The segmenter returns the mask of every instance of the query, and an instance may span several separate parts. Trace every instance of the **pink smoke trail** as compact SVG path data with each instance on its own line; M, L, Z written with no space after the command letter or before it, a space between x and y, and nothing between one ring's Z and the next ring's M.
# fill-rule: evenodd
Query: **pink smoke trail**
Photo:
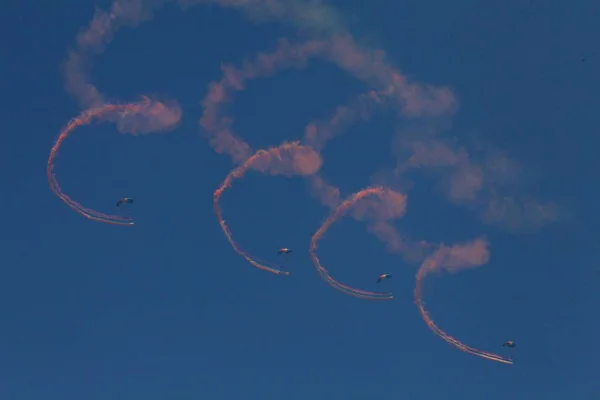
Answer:
M426 259L417 272L415 289L414 294L415 298L415 302L422 317L429 328L438 336L451 345L464 352L497 362L508 364L513 364L512 360L506 357L496 354L483 351L466 345L447 334L436 325L425 308L422 301L422 283L426 276L441 269L445 269L451 272L455 272L461 269L468 268L474 268L488 262L489 258L486 241L482 239L478 239L472 242L451 247L442 246L437 252L430 257Z
M369 213L375 212L377 218L382 220L398 218L404 214L405 210L405 202L406 198L401 194L382 187L374 187L364 189L354 194L342 202L326 220L312 237L309 252L314 265L320 276L329 284L336 289L356 297L372 300L388 300L393 299L393 294L385 292L376 292L366 291L345 285L331 277L329 273L322 265L316 253L318 242L332 225L341 217L351 209L355 209L356 218L360 219L364 216ZM382 205L371 203L365 203L364 199L371 196L376 196Z
M447 89L440 89L438 97L443 100L441 105L434 99L428 103L423 101L424 90L416 90L416 86L411 86L411 90L419 95L412 99L403 92L405 79L385 62L383 52L377 51L371 53L355 44L349 35L335 36L328 40L314 40L299 44L293 44L286 40L280 40L276 50L268 54L261 53L252 61L246 61L241 68L222 66L223 77L220 81L211 83L207 94L203 100L204 112L199 123L209 137L210 144L217 152L228 154L234 162L239 163L247 159L251 153L251 147L232 131L233 119L224 112L224 105L232 101L232 92L243 90L249 80L271 76L288 67L303 68L311 57L319 56L330 60L357 77L383 88L378 90L369 90L366 94L360 95L347 106L339 106L332 117L325 123L311 124L306 128L305 137L307 144L318 150L323 149L327 141L333 138L353 123L370 118L378 108L399 104L398 97L402 100L404 106L411 114L446 112L451 111L453 103L451 94L446 97ZM339 190L317 175L316 172L307 176L314 194L326 205L333 208L339 200ZM370 230L388 242L391 247L398 246L399 239L392 226L381 221L371 225ZM396 245L391 244L390 240L397 241Z
M122 0L113 1L109 13L97 9L92 20L86 28L78 34L75 48L70 50L63 68L66 82L67 91L74 96L83 109L99 108L106 104L105 96L90 81L90 74L94 57L103 53L106 47L112 40L116 32L123 26L136 26L142 21L151 19L153 9L164 1ZM143 133L169 131L173 129L179 124L182 114L180 106L174 101L162 103L155 100L154 113L150 114L146 113L136 115L132 110L126 119L116 119L120 131L131 133L139 132Z
M321 167L322 161L320 155L308 146L303 146L296 142L289 143L285 142L278 147L273 147L266 150L260 150L235 169L231 171L213 195L213 207L219 223L224 234L234 250L253 266L259 269L279 275L289 275L288 271L281 271L279 266L261 260L242 249L234 239L229 228L223 218L219 200L226 189L230 188L234 180L243 178L250 169L258 171L264 174L289 176L294 175L305 175L312 174Z
M50 152L47 164L47 177L51 190L67 205L81 215L92 220L109 224L118 225L132 225L134 224L129 217L124 217L116 215L105 214L86 208L72 199L62 191L54 173L54 161L64 140L79 127L90 124L94 119L98 119L106 121L113 121L119 118L119 114L126 113L131 113L135 115L146 115L148 116L159 115L163 112L163 103L152 102L149 98L144 97L141 102L121 105L113 105L109 104L87 110L83 112L78 116L71 120L60 133L55 143ZM138 129L135 124L136 120L131 120L129 128L135 133ZM149 119L146 119L141 122L143 123Z
M224 66L222 80L209 84L209 90L202 102L205 111L199 123L216 152L228 154L238 166L226 178L214 194L214 208L221 227L232 247L253 266L277 274L287 275L275 265L271 266L242 250L233 239L230 231L223 219L219 203L220 197L235 179L242 178L249 169L272 175L300 175L306 178L314 195L333 212L311 241L311 257L321 277L337 289L357 297L385 300L389 294L363 291L339 283L321 266L315 252L317 242L335 220L352 209L352 217L359 220L369 219L368 229L387 244L388 249L421 262L433 246L424 242L412 243L402 238L389 221L404 214L405 195L381 187L362 190L345 201L340 201L340 190L318 174L322 163L320 153L329 141L338 136L351 124L370 118L379 110L394 110L402 117L432 118L450 116L458 106L451 89L408 81L386 58L385 51L360 46L353 36L346 31L333 9L318 2L304 3L293 0L172 0L183 6L204 3L212 3L245 11L252 18L257 17L289 22L300 28L302 32L317 33L317 39L294 44L282 39L273 53L259 55L239 68ZM256 152L233 131L233 120L224 111L225 105L230 102L233 92L243 90L248 80L268 77L288 68L303 68L312 57L324 58L368 85L369 89L346 105L338 107L328 120L309 124L305 130L305 144L289 143ZM61 143L72 130L97 118L114 122L121 132L154 132L172 130L181 120L181 109L175 102L161 103L157 101L123 106L106 105L103 95L88 81L93 57L99 55L121 26L134 26L151 18L153 9L170 0L115 0L109 12L98 11L90 24L78 37L76 48L70 52L65 68L68 89L84 107L92 107L70 123L60 135L48 161L48 175L51 188L67 204L85 217L110 220L117 224L129 224L118 217L100 213L85 208L72 200L61 191L52 172L54 157ZM487 172L462 153L449 152L434 143L419 147L403 171L422 166L433 167L452 166L453 171L444 188L449 199L455 202L479 201ZM466 265L481 265L469 259L473 249L456 246L451 248L443 247L424 262L417 276L416 298L420 313L433 332L452 345L472 354L501 362L508 359L466 346L441 331L429 317L420 300L421 282L428 273L439 268L456 269ZM492 222L503 217L507 204L496 201L485 210L485 217ZM540 220L552 214L552 208L537 207ZM378 197L378 202L371 201L368 196Z

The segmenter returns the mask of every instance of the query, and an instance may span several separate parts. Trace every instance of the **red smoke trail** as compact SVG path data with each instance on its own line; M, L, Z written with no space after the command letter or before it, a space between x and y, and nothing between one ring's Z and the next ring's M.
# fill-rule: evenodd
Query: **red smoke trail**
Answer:
M328 59L355 76L380 88L380 93L396 93L398 103L403 103L407 114L432 113L424 109L434 104L433 108L444 109L444 105L435 105L441 98L444 103L453 98L447 89L435 90L414 84L407 84L402 76L386 62L384 53L378 50L372 51L356 44L353 38L337 23L334 10L320 4L304 4L300 6L294 2L253 0L188 0L177 2L184 6L199 3L215 3L223 6L244 9L254 15L260 14L271 18L287 20L307 31L329 32L332 36L325 40L314 40L298 45L292 45L283 39L275 54L260 54L253 64L247 63L238 71L230 67L224 67L225 76L221 82L212 84L208 95L203 103L205 110L200 124L211 137L210 142L217 151L228 153L234 161L240 163L247 159L252 152L249 145L235 135L231 130L231 119L219 114L221 104L227 101L231 90L241 90L245 81L256 78L270 76L285 68L304 66L308 58L318 56ZM89 76L93 58L103 52L107 44L111 42L117 31L124 26L135 26L144 21L151 19L153 10L167 1L118 0L113 2L109 12L97 11L87 28L78 35L76 47L70 51L64 70L68 89L84 107L98 107L104 104L104 97L90 81ZM160 118L149 119L132 115L127 116L129 120L134 119L138 130L146 132L172 129L181 119L181 110L177 104L173 103L168 106L162 105L163 112ZM118 126L121 131L131 131L129 124L121 119ZM351 112L346 108L346 115L337 117L341 120L350 117ZM369 96L376 99L374 92L370 91ZM397 91L395 86L402 87Z
M104 96L88 81L92 58L102 52L119 28L126 25L133 26L152 17L152 10L161 4L172 1L184 6L199 3L213 3L246 11L252 17L266 18L293 23L303 33L316 33L319 39L297 44L282 40L274 53L260 55L240 68L225 66L223 79L210 85L208 94L203 101L204 111L200 124L216 152L228 154L238 166L231 172L214 194L214 209L222 229L233 248L255 267L279 274L288 274L253 257L238 247L223 219L219 203L220 197L235 179L242 178L249 169L273 175L302 175L309 179L311 191L325 205L335 210L311 241L311 256L320 275L337 289L358 297L384 299L375 292L368 292L346 286L334 280L320 264L314 252L318 240L336 219L353 207L352 218L369 220L368 229L387 244L389 250L401 253L407 259L422 262L431 251L431 244L410 242L400 236L390 221L404 214L404 195L380 187L367 189L340 204L340 190L317 174L322 164L320 153L327 142L337 136L351 124L369 118L379 109L393 109L402 117L429 117L450 116L457 107L457 101L448 88L410 82L387 60L384 52L359 45L347 31L333 9L316 2L302 2L294 0L116 0L108 13L98 11L87 29L78 36L77 46L70 54L65 67L68 89L84 107L93 107L65 128L50 156L48 171L52 189L70 206L89 218L117 219L111 223L124 223L119 218L83 208L61 192L51 172L52 159L62 140L76 127L98 116L116 122L122 132L150 132L172 129L181 119L181 110L176 103L166 104L154 102L152 107L134 108L119 116L97 110L119 106L105 105ZM244 84L251 79L271 76L286 68L305 66L308 58L319 57L332 62L367 85L369 90L345 106L338 107L330 119L318 124L310 124L305 131L305 145L290 143L254 153L250 146L232 131L233 120L223 112L224 105L230 101L232 92L244 89ZM415 293L419 310L429 327L447 342L467 352L500 362L508 362L505 358L471 348L450 337L434 325L420 302L421 283L427 273L437 268L458 268L458 261L468 253L458 251L460 245L449 249L445 247L434 253L444 259L436 264L428 258L419 271ZM455 168L445 189L450 200L477 202L483 184L484 171L464 158L444 163ZM485 218L490 221L505 220L506 203L496 202L484 211ZM401 171L426 164L419 158L432 159L433 164L440 162L434 150L425 148ZM538 220L545 219L554 210L540 207ZM363 198L369 195L378 196L378 203Z
M414 294L415 298L415 302L422 317L429 328L438 336L451 345L467 353L481 357L490 360L508 364L513 364L512 360L506 357L496 354L483 351L466 345L452 337L440 329L433 321L424 307L422 300L422 282L428 274L443 269L454 272L460 269L477 267L488 262L489 256L487 248L487 242L481 238L474 241L463 245L456 245L452 247L447 247L443 246L435 253L424 261L417 273L416 278L416 284Z
M133 134L170 131L180 123L182 112L177 102L161 102L142 96L142 102L133 104L115 105L106 103L105 98L89 80L93 57L101 54L112 40L116 32L124 25L134 26L146 19L150 19L153 6L157 6L163 2L156 0L152 5L142 0L118 0L113 2L109 13L97 10L91 22L77 37L75 49L70 50L64 66L64 71L67 89L86 110L67 124L66 128L61 132L50 154L47 171L50 187L59 198L77 212L89 219L116 225L133 225L132 221L128 218L100 213L86 208L69 198L60 188L52 171L54 158L61 144L73 130L82 125L89 124L95 117L115 123L120 132Z
M67 58L63 67L67 89L84 109L100 108L107 104L105 97L90 81L89 77L94 57L104 52L105 48L112 40L116 32L123 26L137 26L140 22L152 18L152 9L165 1L163 0L146 1L142 0L116 0L111 6L111 10L107 12L96 10L94 17L87 27L77 35L75 48L70 50ZM168 131L176 127L180 121L182 112L179 105L175 102L162 103L155 100L153 104L153 113L145 113L136 115L132 110L126 119L116 119L118 129L125 133L144 133Z
M388 300L393 299L393 294L385 292L374 292L366 291L354 288L341 283L330 276L329 272L322 266L316 252L318 246L318 242L330 227L334 223L351 209L355 209L355 218L361 219L371 213L377 214L369 216L382 220L394 219L402 216L405 211L405 196L392 190L381 187L372 187L360 191L354 194L342 202L326 220L312 238L309 250L311 258L316 269L320 276L329 284L333 287L341 291L356 297L373 300ZM380 199L380 204L371 202L367 204L362 200L370 196L376 196ZM379 206L383 203L383 207Z
M387 98L384 96L388 93L381 91L370 90L366 93L358 96L345 106L338 106L330 118L324 121L310 123L306 126L304 138L307 144L320 151L323 150L327 142L344 131L348 129L351 125L360 121L366 121L379 109L388 106Z
M60 133L50 153L47 164L47 176L50 187L55 194L66 204L82 216L92 220L115 225L132 225L134 224L129 217L124 217L116 215L105 214L86 208L72 199L62 191L54 174L54 160L64 140L76 129L81 126L90 124L95 119L116 122L119 124L127 124L127 129L131 132L137 132L140 128L140 122L142 130L146 121L159 120L165 109L163 104L158 102L152 102L148 97L143 97L142 102L120 105L115 105L109 104L87 110L83 112L78 116L70 121ZM142 116L142 119L138 119L137 116Z
M292 45L289 41L282 39L279 43L278 47L273 53L267 54L261 53L252 61L246 61L241 69L237 69L229 65L222 66L223 74L221 81L209 83L208 92L202 102L204 109L200 124L209 138L210 145L219 153L227 153L235 163L240 163L246 160L252 153L250 146L233 132L232 127L233 119L227 116L222 109L225 103L231 102L231 92L243 90L248 80L271 76L285 69L292 67L300 68L306 65L307 59L313 56L325 48L325 42L310 41L300 45Z
M220 81L209 84L209 90L202 102L205 111L199 123L208 136L210 144L217 152L228 154L234 162L239 163L247 159L252 151L249 145L235 134L232 127L233 121L224 111L224 105L231 102L232 91L242 91L249 80L271 76L285 69L293 67L300 68L305 67L309 58L317 56L328 59L353 75L379 88L358 96L346 106L339 106L328 121L317 124L310 124L305 130L305 139L307 144L320 151L325 147L326 142L340 133L353 123L370 118L377 109L391 105L398 108L406 114L415 116L451 112L454 102L452 94L446 88L438 89L412 84L408 85L403 77L385 61L383 52L367 50L358 46L349 34L334 36L326 40L312 40L299 44L293 44L286 40L280 40L277 49L269 54L261 53L253 61L245 61L242 67L222 66L223 76ZM323 178L316 174L317 170L307 176L311 185L311 190L322 203L332 208L337 207L339 200L339 190L326 182ZM400 240L392 225L383 220L370 225L370 230L388 243L389 248L399 247ZM237 244L231 241L231 233L226 225L221 227L236 251L246 257ZM216 215L221 222L222 218L219 211ZM273 268L269 267L265 269L273 272Z
M348 286L332 278L327 270L321 264L316 252L318 242L332 225L352 208L354 218L358 220L366 219L375 220L375 227L380 227L388 221L404 216L406 206L406 197L402 194L380 186L361 190L342 202L326 220L312 238L309 250L312 261L319 274L330 286L352 296L372 300L388 300L393 298L391 293L365 291ZM430 329L449 344L467 353L491 360L507 364L512 364L512 360L497 354L482 351L464 344L442 331L433 321L424 307L422 301L422 282L427 275L442 268L454 273L461 269L480 266L488 262L489 254L486 240L478 239L470 243L448 247L442 246L432 255L426 258L416 275L415 301L422 318ZM415 243L404 241L399 237L396 231L392 230L374 231L383 241L387 242L389 249L403 253L409 259L417 260L433 247L432 245L424 242ZM377 196L379 201L364 202L368 196Z
M242 67L222 66L223 76L220 81L210 83L208 92L202 102L204 109L200 124L208 136L211 146L219 153L227 153L236 164L248 159L252 151L250 146L232 130L233 119L225 113L224 105L232 101L232 92L244 90L246 84L249 80L268 77L288 68L304 68L309 58L317 56L331 60L339 66L367 82L374 81L375 85L383 89L370 91L357 97L347 106L340 106L326 123L310 124L305 131L306 143L317 150L322 150L326 142L337 135L351 124L369 118L376 109L389 104L393 96L399 96L405 83L400 74L385 63L382 52L376 52L372 54L356 45L349 35L335 36L328 40L312 40L299 44L293 44L286 40L280 40L277 49L269 54L261 53L253 61L245 61ZM231 179L240 171L236 169L228 177L215 195L215 212L225 235L234 249L255 267L274 273L280 273L277 266L269 266L248 254L233 240L228 226L224 224L218 202L223 189L229 186ZM313 192L326 205L334 208L339 200L339 190L327 183L317 174L318 167L311 174L303 174L308 177ZM376 225L371 225L371 230L376 232L377 236L386 239L393 238L395 232L392 226L380 220ZM401 99L414 114L420 109L425 111L431 104L417 105L410 105L411 97L404 95ZM423 103L422 98L416 97L417 103ZM447 106L436 106L440 111ZM440 96L446 102L445 96Z
M307 144L318 150L322 150L326 142L352 123L369 117L377 107L390 104L403 114L409 116L433 116L454 112L455 100L450 89L412 83L408 83L400 73L388 64L382 51L374 51L360 47L349 34L338 34L328 39L312 40L299 44L294 44L284 39L280 40L277 49L269 54L261 53L253 61L245 61L241 69L227 65L222 67L223 77L220 81L210 83L208 92L202 102L204 110L200 125L208 135L211 146L219 153L227 153L236 164L242 162L253 153L249 145L237 136L232 129L233 119L224 113L223 106L231 101L231 92L244 90L246 82L252 79L269 77L291 67L303 68L311 57L319 57L329 60L354 76L375 87L363 95L359 96L348 106L340 106L327 124L311 124L306 128L305 137Z
M231 171L213 195L213 207L222 230L235 251L256 268L280 275L289 275L289 272L281 271L279 266L267 263L251 255L242 249L233 238L230 230L223 218L219 202L224 191L231 186L234 180L242 178L250 168L264 174L289 176L296 175L311 175L320 168L322 164L321 156L310 147L300 145L299 142L284 143L278 147L273 147L266 150L260 150L235 169Z

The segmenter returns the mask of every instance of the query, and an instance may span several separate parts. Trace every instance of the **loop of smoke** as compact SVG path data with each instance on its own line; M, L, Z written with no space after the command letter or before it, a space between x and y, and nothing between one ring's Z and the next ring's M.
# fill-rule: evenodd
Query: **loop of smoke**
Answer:
M166 3L177 3L183 8L200 3L240 9L255 21L276 20L295 26L307 39L297 43L282 39L275 50L245 61L240 68L228 65L222 66L223 78L210 84L202 103L204 111L199 124L214 150L229 155L238 166L230 172L214 194L214 210L222 230L235 251L255 267L276 274L284 275L288 273L245 252L235 241L223 218L219 202L223 192L250 170L272 175L304 176L312 194L332 212L311 240L310 255L319 275L334 288L357 297L375 300L392 299L391 293L370 292L350 287L332 278L316 256L317 242L337 219L348 213L356 220L368 221L368 229L386 244L388 250L400 254L407 262L421 262L416 278L415 299L420 313L430 329L448 343L468 353L503 363L513 363L509 359L466 346L439 329L430 318L421 301L421 283L428 274L443 269L451 272L485 264L489 258L486 241L482 239L449 247L409 239L396 230L391 221L404 216L407 195L391 188L410 172L428 168L439 175L444 194L453 202L475 207L485 222L498 224L516 230L525 230L521 222L527 222L529 227L538 227L557 218L559 210L552 204L541 205L529 199L527 205L530 213L526 215L516 199L497 195L503 184L511 186L511 178L518 175L518 166L497 151L477 163L465 151L439 138L435 122L447 120L457 109L458 103L451 89L408 81L387 59L384 51L360 45L347 29L338 13L318 0L115 0L108 12L97 10L90 24L78 35L75 48L70 51L64 67L67 89L85 110L62 130L51 151L47 169L50 187L60 199L83 216L97 221L120 225L132 225L132 220L87 209L63 193L53 173L54 159L63 141L78 127L97 119L116 123L119 132L132 134L170 131L177 127L183 115L176 101L162 101L145 97L139 102L121 105L107 104L104 95L88 80L94 57L101 54L122 26L132 27L152 18L154 9ZM319 57L333 63L369 86L369 90L336 109L328 119L307 124L303 142L284 142L281 146L255 151L233 131L233 120L224 111L234 92L243 90L249 80L273 75L287 68L303 68L312 57ZM399 158L398 167L386 178L389 184L364 189L342 201L339 189L328 182L319 174L323 161L321 154L328 141L338 136L353 123L364 121L383 111L396 112L399 117L417 120L419 129L399 135L394 150Z

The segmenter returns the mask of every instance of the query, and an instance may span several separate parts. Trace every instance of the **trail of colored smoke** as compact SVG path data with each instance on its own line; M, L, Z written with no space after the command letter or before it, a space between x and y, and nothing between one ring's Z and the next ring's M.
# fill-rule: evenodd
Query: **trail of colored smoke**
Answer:
M117 0L112 3L110 12L97 10L92 20L86 28L78 34L75 48L69 51L68 56L63 67L68 92L74 96L82 108L86 109L99 108L106 104L105 96L91 83L89 78L94 56L101 54L112 40L116 32L123 26L136 26L142 21L151 19L153 9L166 1L164 0ZM175 128L179 124L182 113L180 106L174 101L164 102L154 101L153 113L146 113L138 114L134 112L125 119L116 119L117 127L121 132L134 133L143 133L169 131Z
M456 110L457 102L450 89L410 82L386 60L385 52L358 45L354 37L346 31L336 11L318 2L303 2L295 0L115 0L109 13L98 11L89 25L78 37L77 46L69 55L65 68L68 89L84 107L92 107L70 123L60 135L48 161L48 177L52 190L66 203L85 217L115 224L132 224L122 217L112 216L87 209L72 200L62 192L53 174L53 159L62 142L76 127L90 123L93 118L114 121L121 132L154 132L171 130L181 120L181 109L175 102L163 103L156 101L124 106L105 105L104 96L88 81L92 58L102 52L119 28L126 25L133 26L151 18L153 9L167 2L175 2L183 6L201 3L212 3L245 11L252 17L258 16L292 23L312 39L296 45L282 39L274 53L259 55L239 68L224 66L222 80L209 84L209 91L203 101L204 111L200 124L216 152L228 154L237 166L214 193L214 207L220 226L234 250L255 267L277 274L286 275L290 273L250 255L239 247L222 217L219 198L235 179L242 178L249 169L273 175L304 176L309 182L312 192L322 203L334 211L311 240L311 257L320 276L336 289L356 297L380 300L392 298L390 293L370 292L350 287L332 279L315 254L318 240L337 219L352 209L351 217L369 221L368 229L387 244L388 249L414 261L424 262L417 276L415 295L419 312L432 331L450 344L468 353L499 362L512 363L509 359L466 346L442 331L434 324L421 302L421 283L427 274L439 268L458 269L466 265L477 266L487 262L468 258L477 252L467 246L443 247L427 260L425 254L432 250L432 245L424 242L414 243L402 238L389 221L404 214L405 196L382 187L370 188L357 193L340 203L340 190L318 174L322 163L320 154L329 140L335 138L351 124L371 117L377 110L392 109L404 117L427 117L448 116ZM230 101L232 92L242 90L249 80L273 75L288 67L302 68L311 57L319 57L332 62L351 75L366 83L370 89L346 105L338 107L327 121L307 125L305 132L305 145L289 143L253 153L252 147L232 131L233 120L224 113L224 105ZM429 137L431 147L413 147L419 140L403 144L414 149L415 155L400 169L405 172L414 167L442 165L456 167L445 189L451 201L476 201L483 185L483 171L464 156L459 157L435 145L441 142ZM487 220L505 219L501 212L506 206L497 202L485 210ZM544 220L551 211L538 212ZM378 201L369 201L368 196L377 197Z
M313 236L311 242L309 250L310 256L317 271L324 280L334 288L353 296L373 300L388 300L393 299L393 294L385 292L376 292L366 291L345 285L331 277L329 273L322 265L316 253L318 242L331 226L334 223L351 209L355 208L355 214L357 219L361 219L370 213L375 212L376 216L370 216L383 220L401 217L405 211L405 196L392 190L381 187L372 187L361 190L342 202L326 220ZM373 207L373 203L363 203L361 208L359 202L370 196L377 196L380 202L386 206L382 207Z
M464 245L456 245L450 248L443 246L434 254L425 260L418 271L416 278L416 284L414 293L415 301L420 314L427 325L435 334L451 345L467 353L481 357L490 360L507 364L513 364L512 360L506 357L496 354L483 351L466 345L449 335L439 328L433 321L424 307L422 300L422 283L427 275L443 268L453 271L468 267L475 267L487 263L489 256L486 246L488 245L484 240L480 239Z
M275 53L259 55L253 63L246 63L240 71L230 67L224 67L224 77L221 82L211 84L207 95L203 102L204 114L200 122L216 151L228 153L236 163L244 162L252 153L250 146L231 131L232 119L221 115L221 105L228 101L231 90L241 90L248 79L270 76L285 68L304 66L308 58L316 56L330 60L353 75L378 89L377 94L372 90L349 107L338 107L338 115L331 120L332 126L351 122L357 106L366 111L364 99L381 103L380 94L392 95L404 114L415 116L451 112L455 99L448 89L407 83L400 73L387 62L383 51L367 49L356 44L353 37L345 30L335 10L320 3L299 3L295 1L231 0L186 0L177 2L183 6L199 3L214 3L226 7L240 8L255 16L259 14L270 19L286 20L308 32L315 33L322 38L294 46L283 39ZM144 21L152 18L152 11L167 1L115 0L109 12L97 11L89 25L78 37L76 48L70 52L65 67L68 90L85 106L98 106L104 103L104 98L93 84L88 81L93 57L100 54L122 26L135 26ZM177 125L181 117L181 110L175 102L162 107L161 118L147 119L130 114L129 118L136 118L138 128L142 125L145 132L168 130ZM335 134L333 130L319 135L313 130L312 135L307 135L308 142L321 150L326 140ZM122 131L131 131L129 124L121 123L117 126ZM328 192L323 192L318 197L328 196Z
M568 216L568 212L553 202L535 200L530 196L523 196L521 192L529 174L516 161L509 158L506 154L490 144L476 140L476 153L470 153L463 147L458 145L455 141L439 137L438 133L445 128L435 124L422 123L403 129L393 145L398 157L398 164L393 174L396 180L411 171L429 169L437 179L436 183L441 192L451 203L471 209L484 223L495 225L513 233L532 233L544 226Z
M152 19L154 10L166 3L177 3L183 8L196 4L215 4L225 7L240 9L250 13L251 17L259 16L289 22L297 26L315 33L334 32L344 30L340 19L334 9L319 3L299 3L294 0L178 0L114 0L108 12L96 10L93 18L85 29L78 35L75 48L69 51L64 67L67 89L79 102L83 108L97 107L105 103L104 97L100 92L90 81L90 72L93 65L93 58L103 53L106 47L113 39L116 33L124 26L135 27L141 23Z
M252 62L246 61L241 69L230 66L222 66L223 78L218 82L210 82L208 92L202 102L204 108L203 115L200 121L200 125L209 137L210 145L219 153L226 153L231 157L233 162L238 163L244 162L252 153L250 146L233 132L231 127L233 119L224 114L222 109L224 104L231 101L231 92L243 90L248 80L271 76L286 68L304 66L308 58L325 49L324 42L311 41L300 45L292 45L288 40L280 40L278 47L275 51L269 54L260 53Z
M224 89L242 89L244 80L271 75L282 69L292 66L303 66L308 58L317 55L330 60L357 77L378 87L388 88L380 92L393 93L395 85L405 86L404 78L386 62L383 51L371 51L356 45L353 38L336 21L334 10L321 4L304 4L300 6L295 1L229 0L217 0L197 1L180 1L181 6L197 3L216 3L226 7L240 8L263 14L276 19L285 19L303 28L315 29L332 35L329 39L308 41L300 45L291 45L283 39L276 53L259 55L253 65L248 63L237 74L234 68L224 67L225 77L220 85L215 83L204 102L205 111L201 124L209 134L214 134L211 143L219 152L228 152L236 162L243 162L251 152L250 147L229 130L231 120L226 117L217 119L219 103L227 100L227 93ZM128 0L115 0L109 12L98 11L86 29L78 35L76 48L70 51L65 67L68 90L85 106L99 106L104 103L104 98L95 86L88 81L93 57L100 54L122 26L135 26L144 21L151 19L153 10L166 2L162 0L148 1ZM172 129L181 119L181 110L176 103L168 105L157 102L161 109L161 113L154 113L150 119L147 115L136 116L133 112L128 117L117 121L119 130L131 133L131 120L135 119L136 129L146 132ZM409 92L398 93L398 98L407 103L406 109L413 113L421 107L417 103L423 104L423 93L431 92L432 98L452 98L444 88L438 94L428 88L422 89L413 84L405 87ZM410 91L421 95L414 97L415 104L410 104ZM339 120L349 117L348 108L339 108L346 111L344 116L337 116ZM369 95L377 100L374 92L370 90ZM434 106L442 110L445 106ZM319 145L324 144L321 137Z
M200 125L209 136L211 146L219 153L227 153L235 163L243 162L252 152L249 145L237 136L232 130L233 119L226 115L223 110L223 105L231 101L231 92L243 90L248 80L272 76L285 69L293 67L302 68L311 57L319 57L329 60L354 76L375 87L363 95L359 96L348 106L338 108L327 124L322 124L318 127L314 124L308 125L305 135L308 144L319 150L332 138L351 123L368 118L376 107L390 104L406 115L416 116L445 114L454 110L455 100L449 89L439 88L413 83L407 84L403 76L385 61L384 53L378 49L374 51L360 47L349 34L339 34L327 39L309 41L299 44L293 44L283 38L274 52L267 54L261 53L252 61L246 61L242 67L223 66L223 77L220 81L210 83L208 92L202 102L204 110Z
M177 3L183 8L196 4L215 4L225 7L240 9L252 16L289 22L307 32L319 35L343 31L343 25L336 11L332 8L320 3L300 3L294 0L160 0L114 0L108 12L97 10L92 20L78 36L75 48L70 50L64 66L64 71L67 89L77 100L83 109L99 107L106 103L105 97L90 81L90 74L93 64L93 58L103 53L106 47L113 39L116 33L124 26L135 27L141 23L152 19L154 10L166 3ZM163 115L158 121L148 121L145 127L146 132L168 130L176 126L181 118L181 108L176 102L165 104Z
M136 118L128 119L122 114L140 115L147 116L146 120L152 119L153 116L162 114L164 105L158 102L152 102L148 97L143 97L141 102L119 105L108 104L95 108L90 109L83 112L78 116L70 121L60 133L54 145L51 150L47 163L47 176L50 188L67 205L81 215L92 220L109 224L118 225L133 225L132 218L101 213L85 207L73 200L63 192L58 182L54 173L54 160L62 144L73 131L84 125L88 125L95 119L120 123L125 119L129 125L129 130L135 133L138 129Z
M341 203L313 236L309 250L312 261L320 276L334 288L352 296L372 300L385 300L394 298L391 293L371 292L358 289L345 285L331 277L329 273L321 264L316 252L318 242L331 226L335 222L352 208L356 208L354 214L355 219L362 219L366 217L370 219L379 219L380 222L401 217L405 211L406 197L401 194L382 187L372 187L357 192ZM442 247L424 261L417 275L415 291L415 300L419 311L427 326L437 335L451 345L465 352L490 360L507 364L512 364L512 360L503 356L483 351L463 344L437 327L423 306L421 293L422 281L428 274L442 268L452 271L486 264L489 258L485 240L479 239L465 245L457 245L450 248ZM369 196L375 196L384 201L378 202L363 203L363 207L356 207L359 202ZM398 248L403 252L411 252L414 248L415 243L402 243ZM429 244L423 242L415 244L423 251L432 246Z
M388 105L387 92L381 91L369 90L368 92L360 95L355 98L346 106L338 106L333 114L327 120L308 124L305 129L305 134L304 138L307 144L320 151L324 149L326 143L355 123L361 120L365 121L369 119L377 109L383 108Z
M209 137L210 144L217 152L228 154L234 162L239 163L247 159L251 152L250 145L234 133L232 127L233 120L224 111L223 106L231 100L232 91L242 91L249 80L271 76L285 69L292 67L300 68L305 66L308 59L317 56L328 59L357 77L382 89L371 90L351 101L349 105L338 107L333 115L326 123L310 124L305 131L305 138L308 144L318 150L322 150L327 142L353 123L369 118L377 108L388 105L395 95L400 97L406 109L415 114L426 109L437 102L423 103L422 96L417 96L413 99L404 92L405 80L399 73L385 62L383 52L377 51L371 52L356 45L351 35L334 36L327 40L312 40L299 44L293 44L286 40L280 40L277 49L269 54L261 53L253 61L245 61L242 67L222 66L223 76L220 81L210 83L208 92L202 102L205 111L199 123ZM316 172L307 176L314 194L326 205L334 208L339 200L339 190L324 181ZM387 242L390 247L398 247L399 237L392 225L380 221L370 226L370 230ZM439 98L443 99L444 104L435 106L431 112L447 112L454 101L447 102L447 89L441 89ZM223 231L231 242L231 232L222 226ZM420 93L424 91L414 91L418 86L412 85L410 90ZM233 242L234 250L240 248Z
M266 150L260 150L235 169L231 171L213 195L213 207L222 230L234 250L253 266L259 269L280 275L289 275L288 271L281 271L279 266L267 263L250 254L241 248L233 238L230 230L223 218L220 203L220 199L224 191L231 186L234 180L243 178L250 168L266 174L291 176L296 175L309 175L314 173L321 167L322 163L320 155L308 146L303 146L296 142L286 143L277 147L273 147Z

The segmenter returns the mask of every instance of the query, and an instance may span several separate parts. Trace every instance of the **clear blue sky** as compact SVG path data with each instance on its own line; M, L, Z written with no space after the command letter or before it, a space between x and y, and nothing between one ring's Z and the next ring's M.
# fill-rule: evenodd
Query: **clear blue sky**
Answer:
M0 7L0 102L0 207L4 211L0 231L0 396L3 400L238 399L250 400L343 399L595 399L599 395L600 271L597 247L599 218L597 94L600 90L599 2L520 1L482 2L470 0L334 1L358 36L383 49L403 73L422 82L452 86L461 103L448 134L467 146L474 137L500 148L536 175L523 193L558 202L573 215L532 235L514 235L481 221L468 209L450 205L425 178L410 192L407 216L396 225L414 237L451 244L486 234L491 244L491 262L477 269L435 278L426 286L425 299L434 319L444 330L472 346L499 353L504 339L517 340L514 366L498 364L460 352L428 331L411 299L416 269L391 253L359 223L348 218L334 227L319 248L323 263L338 279L371 290L379 272L393 272L394 302L374 303L349 297L327 286L315 273L307 253L309 239L329 211L309 195L303 178L266 177L253 172L223 196L223 210L237 240L258 257L269 258L284 245L296 250L289 267L294 275L284 278L253 269L229 248L212 211L212 193L233 165L228 157L214 152L199 131L200 104L209 82L220 78L220 63L233 63L274 48L278 37L293 36L294 30L278 23L252 24L238 12L200 5L183 12L173 5L158 11L152 22L120 31L105 53L96 59L91 79L111 100L130 101L145 93L178 99L183 109L183 122L174 132L134 137L118 133L110 123L78 129L64 144L55 170L64 190L85 205L109 213L120 196L134 196L135 227L118 227L91 222L71 211L48 188L44 169L50 148L63 125L81 110L65 90L61 67L78 31L92 19L95 5L107 10L108 1L6 1ZM365 88L352 77L326 62L314 61L304 70L289 70L270 79L252 81L229 108L237 130L255 149L301 137L306 123L329 112ZM396 166L391 144L396 121L384 118L356 126L326 149L323 173L347 195L369 184L376 173Z

